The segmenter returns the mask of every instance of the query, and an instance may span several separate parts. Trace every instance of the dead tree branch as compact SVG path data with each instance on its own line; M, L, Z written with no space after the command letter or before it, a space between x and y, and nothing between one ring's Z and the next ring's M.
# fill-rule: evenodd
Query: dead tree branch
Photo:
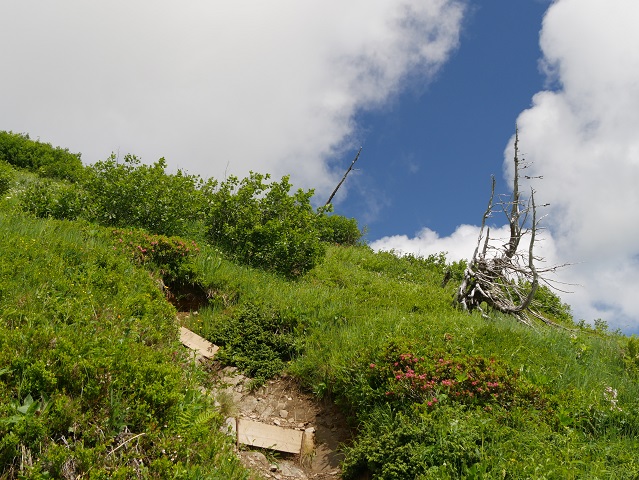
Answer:
M331 203L333 198L343 183L355 164L359 157L363 147L360 147L354 159L342 178L330 196L328 200L325 205L326 206L327 206Z
M466 311L478 310L487 317L486 308L514 316L521 322L531 326L534 318L549 324L558 325L543 316L535 307L534 299L541 282L549 286L552 282L542 276L545 272L553 272L560 267L537 268L534 262L540 259L535 256L534 248L538 240L537 233L540 228L535 200L535 192L531 189L530 195L527 201L521 198L519 182L521 169L526 168L520 164L518 144L518 132L516 131L514 146L514 162L515 170L512 195L506 197L500 196L499 201L494 204L495 180L493 176L490 199L483 217L476 247L472 258L468 264L462 281L456 293L454 302ZM496 245L496 238L491 243L490 230L486 223L495 210L500 210L507 218L510 234L508 240L500 246ZM519 244L526 235L530 237L527 248L521 249Z

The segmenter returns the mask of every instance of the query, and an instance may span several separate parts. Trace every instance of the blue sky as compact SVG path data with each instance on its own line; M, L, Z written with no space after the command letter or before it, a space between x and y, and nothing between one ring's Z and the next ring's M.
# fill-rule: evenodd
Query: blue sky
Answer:
M362 132L356 136L364 148L358 164L360 170L351 194L337 209L339 213L358 218L367 228L370 241L392 234L413 234L426 225L443 235L450 235L459 224L480 222L490 191L490 175L495 174L498 192L508 192L509 186L502 175L504 150L514 132L516 119L520 112L530 106L533 95L543 88L545 79L539 69L539 34L542 18L550 2L531 0L500 0L471 4L464 23L459 46L436 77L425 87L418 79L408 83L405 91L384 108L360 113L356 117ZM377 193L380 205L369 206L371 192ZM352 159L346 155L343 162L347 167Z
M491 173L497 177L497 192L508 192L515 123L519 125L521 152L531 164L529 175L545 177L534 184L539 202L549 203L544 220L546 229L538 252L550 265L572 263L555 278L574 285L561 299L571 304L576 318L591 321L599 317L627 332L639 331L639 213L639 136L639 40L637 0L349 0L293 0L214 2L207 0L57 0L7 0L0 18L0 44L6 45L0 70L0 129L21 132L80 153L87 164L107 157L112 153L133 153L150 163L164 156L171 168L216 178L253 171L271 173L275 179L289 173L296 186L316 189L319 204L330 194L360 146L364 146L356 173L349 177L335 201L335 212L356 218L367 227L371 248L427 255L446 250L450 261L470 257L477 241L478 227L488 199ZM493 231L499 235L502 223L495 217Z

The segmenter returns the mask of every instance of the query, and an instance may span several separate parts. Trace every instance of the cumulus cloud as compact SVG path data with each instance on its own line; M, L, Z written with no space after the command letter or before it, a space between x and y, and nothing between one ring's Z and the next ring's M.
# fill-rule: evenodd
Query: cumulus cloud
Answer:
M639 59L636 52L639 41L636 19L639 15L639 3L634 0L603 2L599 0L556 0L545 15L540 36L540 43L543 53L541 65L548 76L548 89L535 95L530 108L518 116L520 150L530 166L523 172L530 177L544 176L533 181L538 201L551 203L544 221L548 227L540 252L547 260L547 266L573 263L552 279L573 285L566 287L574 293L560 295L571 305L576 319L594 320L601 317L612 326L628 332L639 332L639 303L635 300L639 287L639 187ZM441 237L427 227L411 238L404 236L387 237L372 244L374 248L424 254L449 251L448 260L471 257L476 243L478 227L462 225L449 237ZM513 177L513 137L504 154L504 174L510 183Z
M461 225L449 236L442 237L436 232L426 227L422 229L413 237L405 235L396 235L384 237L371 243L370 246L375 250L394 251L399 254L413 254L425 257L442 252L446 253L447 261L451 262L464 259L468 260L472 255L478 239L479 227L470 225ZM499 236L503 236L507 232L503 226L495 233Z
M412 254L424 257L444 253L448 262L463 260L468 260L472 257L479 240L480 227L472 225L459 225L451 235L442 237L436 232L428 228L424 228L411 237L404 235L396 235L384 237L371 243L370 247L377 251L393 251L398 254ZM539 229L535 245L535 256L540 258L540 266L545 267L559 266L559 257L553 237L547 230ZM489 229L490 245L495 248L500 248L507 243L510 237L509 227L504 225L499 227L493 226ZM523 250L527 250L530 237L526 236L521 238ZM562 280L555 275L547 275L548 280L557 282Z
M465 7L463 0L397 0L309 1L279 0L272 2L245 0L226 2L159 0L61 1L11 0L5 3L0 21L0 42L3 48L3 73L0 77L0 129L31 133L42 140L83 152L83 160L90 162L106 158L111 152L136 153L149 163L164 155L171 164L205 176L221 177L226 173L245 174L250 170L280 175L291 173L299 185L326 191L336 183L330 160L351 141L356 128L353 117L359 110L382 105L399 90L407 76L419 75L423 81L429 81L456 47Z
M565 280L584 285L575 289L575 294L565 297L585 319L603 318L613 325L635 331L639 326L639 303L635 300L639 287L639 216L636 211L639 206L639 135L639 58L636 54L639 38L636 21L639 16L639 3L633 0L602 2L598 0L559 0L550 7L544 19L540 42L544 54L543 63L557 89L536 94L531 107L518 117L521 149L530 163L529 176L543 175L544 179L535 183L539 198L552 203L548 220L560 258L577 264L563 272ZM506 173L512 178L510 147L505 156Z

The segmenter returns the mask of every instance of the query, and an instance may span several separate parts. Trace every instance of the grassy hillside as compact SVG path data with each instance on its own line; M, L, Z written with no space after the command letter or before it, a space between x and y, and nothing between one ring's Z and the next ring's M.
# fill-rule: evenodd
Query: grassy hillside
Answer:
M447 265L442 256L399 258L358 244L351 220L308 210L308 192L289 193L287 180L266 184L264 177L223 185L190 177L166 175L162 163L148 168L131 161L124 169L114 163L80 169L73 163L73 177L54 174L70 170L59 155L51 167L44 160L18 163L19 151L42 151L10 135L13 155L0 158L0 478L248 478L233 454L228 438L219 432L222 416L197 388L206 378L177 344L176 307L198 311L186 319L188 327L223 347L218 358L251 374L256 385L286 369L319 397L338 402L358 432L352 445L345 447L344 478L414 479L471 478L638 478L639 392L639 341L608 331L601 322L593 329L570 321L568 308L547 290L539 294L548 314L566 328L526 327L510 318L495 314L490 320L456 310L450 302L464 265ZM176 217L172 199L177 197L185 213ZM159 184L165 187L161 203L153 189ZM452 272L452 280L442 287L445 270ZM104 188L116 179L123 188Z

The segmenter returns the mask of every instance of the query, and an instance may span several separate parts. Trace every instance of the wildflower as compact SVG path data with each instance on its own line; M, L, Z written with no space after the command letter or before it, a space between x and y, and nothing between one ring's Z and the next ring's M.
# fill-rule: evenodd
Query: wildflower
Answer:
M617 410L618 412L623 410L617 405L618 400L617 399L617 390L612 388L613 387L609 386L604 389L604 396L605 400L609 402L611 411Z
M372 369L373 369L377 366L373 363L372 363L368 366Z

